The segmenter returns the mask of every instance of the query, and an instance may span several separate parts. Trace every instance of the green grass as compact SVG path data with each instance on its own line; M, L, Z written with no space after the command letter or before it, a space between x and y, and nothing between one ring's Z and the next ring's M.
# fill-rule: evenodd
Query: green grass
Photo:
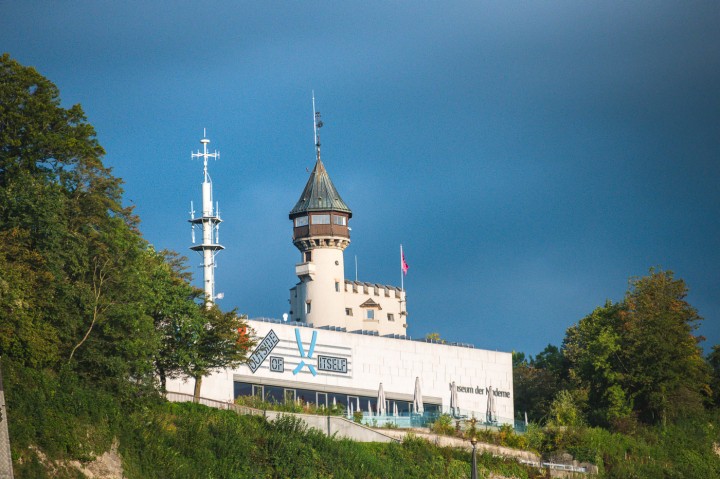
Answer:
M62 465L69 460L88 461L108 450L114 440L118 440L127 479L268 478L469 478L471 456L467 451L438 447L418 438L410 438L401 443L360 443L327 437L289 415L272 423L259 416L247 416L190 403L167 403L155 394L129 385L125 391L112 393L85 383L70 371L55 373L22 368L4 361L5 392L9 410L9 425L16 479L82 478L76 470ZM689 418L663 428L640 427L632 435L615 433L600 428L532 429L522 437L529 447L549 456L566 450L577 459L597 463L603 478L720 478L720 458L712 452L712 442L720 442L720 414L716 411L703 417ZM533 479L545 476L513 461L478 455L480 477L487 477L490 472L520 479ZM509 431L499 431L482 438L506 445L519 439Z

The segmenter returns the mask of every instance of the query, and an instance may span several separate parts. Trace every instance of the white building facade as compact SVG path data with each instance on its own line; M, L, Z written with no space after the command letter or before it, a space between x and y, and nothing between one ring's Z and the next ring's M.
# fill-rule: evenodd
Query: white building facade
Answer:
M473 416L486 423L490 412L492 416L490 423L512 423L514 415L513 402L512 360L510 353L483 350L469 347L314 328L301 323L261 320L249 320L249 325L259 340L246 365L213 374L203 380L202 396L223 401L232 401L240 395L258 395L271 402L296 401L324 406L339 404L355 411L359 409L367 416L371 410L375 416L378 410L377 397L381 382L385 394L387 415L407 416L414 412L413 406L415 383L419 381L425 413L449 413L468 418ZM175 380L168 383L168 389L193 394L193 380ZM454 381L457 388L458 403L454 412L450 410L451 385ZM491 410L487 409L490 390L493 396Z

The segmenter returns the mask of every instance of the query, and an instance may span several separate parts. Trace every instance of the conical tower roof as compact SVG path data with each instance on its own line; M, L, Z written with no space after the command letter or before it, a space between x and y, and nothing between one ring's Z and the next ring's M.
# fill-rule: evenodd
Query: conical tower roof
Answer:
M315 211L335 211L347 213L351 218L352 212L342 199L333 184L318 154L317 161L300 198L292 210L289 215L291 219L304 213Z

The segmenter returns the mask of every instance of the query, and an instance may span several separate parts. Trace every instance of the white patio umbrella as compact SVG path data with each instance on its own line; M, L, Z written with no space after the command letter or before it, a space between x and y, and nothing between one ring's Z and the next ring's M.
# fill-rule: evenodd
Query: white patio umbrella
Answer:
M494 422L497 420L496 416L495 403L493 391L492 386L489 386L487 390L488 392L487 408L486 415L487 422Z
M336 407L336 398L337 397L333 396L333 407Z
M454 415L459 415L460 412L460 408L458 400L457 387L455 382L453 381L451 385L450 404L451 413Z
M413 406L415 413L420 414L424 414L424 409L422 396L419 377L416 377L414 395L413 402Z
M384 391L383 385L384 384L380 383L378 392L377 401L377 414L380 416L386 415L387 411L386 410L386 399Z
M370 398L369 400L368 398L368 416L373 416L373 411Z
M356 398L356 411L361 411L360 400L359 402L359 398L360 397Z
M353 406L352 402L350 402L348 412L349 410L349 416L352 417L354 412L353 411Z
M393 403L393 415L395 416L399 416L398 408L397 403L395 400Z

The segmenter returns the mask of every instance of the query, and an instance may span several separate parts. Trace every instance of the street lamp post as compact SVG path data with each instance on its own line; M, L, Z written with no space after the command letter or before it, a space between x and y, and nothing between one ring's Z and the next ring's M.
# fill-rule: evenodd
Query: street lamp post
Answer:
M472 458L471 475L471 479L477 479L477 471L476 452L476 448L477 440L475 436L472 436L471 440L472 448L473 446L472 453Z
M471 475L471 479L477 479L477 473L476 450L476 446L477 442L476 431L475 427L478 420L473 416L469 421L471 426L469 431L470 437L470 441L472 445L472 458Z

